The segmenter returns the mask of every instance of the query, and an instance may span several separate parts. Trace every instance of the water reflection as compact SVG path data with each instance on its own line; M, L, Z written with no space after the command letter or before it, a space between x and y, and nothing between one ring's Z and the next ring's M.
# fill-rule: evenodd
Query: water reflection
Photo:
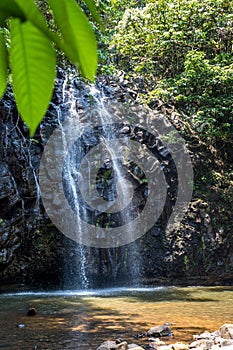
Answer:
M188 342L192 340L192 335L206 330L213 331L217 329L224 323L233 323L233 312L232 308L233 296L233 288L214 287L210 288L155 288L151 289L145 288L119 288L103 290L77 291L64 291L37 293L2 294L0 300L0 349L59 349L71 349L75 350L94 349L104 340L120 337L129 341L146 345L146 340L142 339L136 341L135 336L140 333L145 333L150 327L170 322L174 335L174 339L164 339L168 342L183 341ZM37 315L33 317L27 317L27 311L29 307L36 307ZM17 325L25 325L22 329Z

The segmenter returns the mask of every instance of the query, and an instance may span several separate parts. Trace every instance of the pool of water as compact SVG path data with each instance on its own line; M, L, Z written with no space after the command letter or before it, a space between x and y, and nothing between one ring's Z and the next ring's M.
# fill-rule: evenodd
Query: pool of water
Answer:
M168 343L179 341L191 342L193 334L199 334L205 330L214 331L225 323L233 323L233 287L189 287L185 288L166 287L162 288L120 288L100 290L76 291L35 292L3 294L0 295L0 349L22 350L43 349L64 350L68 349L79 350L87 350L96 349L100 343L106 340L113 340L120 337L130 342L136 342L142 345L147 345L146 338L134 339L139 334L145 333L150 327L169 323L174 334L172 338L164 339ZM37 311L36 317L28 317L27 312L29 307L35 307Z

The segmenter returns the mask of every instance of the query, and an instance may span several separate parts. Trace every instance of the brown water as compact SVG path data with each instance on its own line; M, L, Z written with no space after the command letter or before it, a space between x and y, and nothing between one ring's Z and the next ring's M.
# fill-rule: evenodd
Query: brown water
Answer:
M0 295L0 349L23 350L35 349L62 350L70 349L77 350L96 349L99 344L105 340L113 340L120 337L130 342L135 342L145 346L147 343L146 338L135 339L136 334L145 333L150 327L170 322L174 337L164 339L168 343L179 341L190 342L193 334L198 334L204 331L216 331L223 323L233 323L233 287L177 288L172 287L157 289L120 289L90 292L67 292L20 295ZM27 311L29 307L36 307L37 315L33 317L27 317ZM24 325L21 329L18 325Z

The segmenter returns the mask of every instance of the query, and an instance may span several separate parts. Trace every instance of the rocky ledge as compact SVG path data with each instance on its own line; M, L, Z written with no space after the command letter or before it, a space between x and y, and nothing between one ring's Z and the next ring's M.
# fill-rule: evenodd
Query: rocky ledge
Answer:
M148 336L148 341L146 346L142 347L143 346L134 343L128 344L128 342L120 338L114 341L109 340L102 343L96 350L142 350L146 349L167 350L227 350L233 350L233 324L224 324L220 329L214 332L205 332L199 335L193 335L193 343L187 344L180 342L168 345L163 341L159 338L165 335L172 335L172 330L167 326L160 326L151 328L144 336Z

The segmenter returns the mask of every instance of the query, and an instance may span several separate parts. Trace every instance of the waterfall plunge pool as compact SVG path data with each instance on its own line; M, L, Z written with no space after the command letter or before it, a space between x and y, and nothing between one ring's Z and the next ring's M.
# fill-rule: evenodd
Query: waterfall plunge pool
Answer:
M134 339L138 334L145 333L150 327L169 323L174 334L173 337L163 339L168 343L173 343L177 341L191 342L193 334L198 334L206 330L211 332L217 330L223 323L233 323L233 287L188 287L184 288L172 287L162 287L158 288L117 288L98 290L83 290L71 291L10 293L0 295L0 349L6 349L29 350L34 349L63 350L67 349L80 350L95 349L105 340L113 340L120 337L129 342L134 342L145 346L147 342L146 338ZM27 312L30 307L36 308L37 314L33 317L27 316Z

